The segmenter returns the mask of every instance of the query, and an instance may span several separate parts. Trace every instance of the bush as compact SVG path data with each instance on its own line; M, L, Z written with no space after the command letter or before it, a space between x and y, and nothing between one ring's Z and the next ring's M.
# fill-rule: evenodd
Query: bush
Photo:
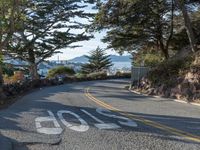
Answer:
M9 76L9 77L14 75L14 73L13 69L11 69L8 67L4 65L2 66L3 72L3 74Z
M3 76L4 82L4 83L8 84L15 83L25 80L24 79L23 73L22 75L21 72L17 72L12 76L8 76L7 74Z
M88 76L85 74L81 73L77 73L75 76L75 77L80 79L81 78L86 78Z
M148 77L153 84L161 84L167 82L171 83L168 85L172 85L171 80L172 80L180 76L182 72L183 71L189 68L190 68L192 62L192 58L191 57L187 57L189 58L175 60L171 60L160 63L157 67L153 68L149 73Z
M141 66L142 63L145 66L153 67L156 66L162 62L163 62L164 58L162 55L163 54L161 54L155 50L148 49L144 49L140 50L134 57L134 61L133 62L134 66Z
M131 72L123 72L117 71L115 75L116 77L127 78L131 78Z
M160 55L152 54L146 54L144 58L144 62L146 66L154 67L155 66L162 62L162 57L158 56Z
M106 79L107 77L107 73L105 72L93 72L95 73L91 73L87 75L87 79L88 78L92 80L102 79Z
M58 75L74 75L75 73L75 71L71 68L63 66L59 66L59 67L54 68L50 70L49 71L47 77L49 78L53 78L57 76Z

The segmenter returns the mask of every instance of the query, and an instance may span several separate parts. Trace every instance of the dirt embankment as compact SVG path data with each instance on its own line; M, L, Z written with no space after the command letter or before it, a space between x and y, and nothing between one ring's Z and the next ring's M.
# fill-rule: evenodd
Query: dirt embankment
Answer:
M177 60L171 60L167 62L165 62L156 67L151 70L147 77L141 79L139 86L139 88L135 86L140 92L151 95L157 95L169 98L174 98L191 102L199 102L200 104L200 52L198 52L194 55L192 55L186 58Z

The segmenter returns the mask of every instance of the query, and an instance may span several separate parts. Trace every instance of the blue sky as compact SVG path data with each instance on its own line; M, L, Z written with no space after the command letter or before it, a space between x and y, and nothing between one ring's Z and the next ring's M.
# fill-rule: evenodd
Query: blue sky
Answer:
M57 60L59 56L60 61L61 60L65 60L72 59L72 58L84 55L86 55L92 50L96 49L98 45L101 48L106 48L106 43L101 42L101 40L105 34L105 32L101 32L103 33L95 33L94 36L96 37L88 41L84 41L75 43L75 44L80 45L82 45L82 47L72 48L74 49L70 48L66 48L59 51L63 52L61 54L57 54L51 57L50 60ZM106 50L107 54L114 54L118 55L117 54L114 50Z
M72 45L82 45L82 47L78 47L73 49L69 48L66 48L59 51L63 52L61 54L57 54L48 59L52 60L57 60L59 56L60 61L61 60L65 60L72 59L72 58L84 55L87 55L90 51L95 49L99 46L101 48L106 48L107 45L105 43L101 42L101 40L106 33L104 30L104 32L98 33L94 33L94 38L88 41L78 42ZM97 11L93 9L92 10L93 5L90 5L82 10L86 11L84 12L94 13ZM88 21L87 20L80 18L75 18L75 21L81 22L82 23L86 23L87 25ZM107 54L113 54L117 55L117 53L113 50L106 50ZM80 31L73 30L73 32L78 33L80 33Z

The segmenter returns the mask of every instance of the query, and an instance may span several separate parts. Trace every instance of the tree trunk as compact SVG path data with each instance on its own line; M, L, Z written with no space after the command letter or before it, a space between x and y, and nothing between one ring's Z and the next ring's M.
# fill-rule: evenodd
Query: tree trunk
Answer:
M192 51L195 52L197 51L197 48L196 41L192 27L190 18L189 17L188 13L185 7L184 2L180 0L176 0L177 3L182 12L184 20L185 27L186 29L190 44Z
M33 80L35 80L39 79L39 76L37 70L37 64L33 63L31 63L30 68L30 73Z
M164 48L162 48L162 50L164 54L165 59L168 60L169 58L169 56L168 49Z
M167 61L169 59L169 55L168 48L166 48L162 40L160 38L159 43L159 45L160 49L164 55L164 56Z
M28 56L29 56L28 60L29 58L30 69L30 73L33 80L35 80L39 79L39 76L37 70L37 65L39 64L36 63L35 54L33 49L32 46L31 47L28 51Z
M3 77L2 66L0 64L0 100L5 99L3 98L7 98L6 97L3 91L3 83L4 85Z

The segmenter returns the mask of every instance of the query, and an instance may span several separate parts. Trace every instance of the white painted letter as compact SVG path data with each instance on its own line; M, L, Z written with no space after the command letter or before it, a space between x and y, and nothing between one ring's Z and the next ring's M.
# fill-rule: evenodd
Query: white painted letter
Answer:
M84 132L88 130L89 128L89 127L86 121L84 120L78 115L70 111L61 110L57 112L57 114L59 118L66 127L70 128L70 129L75 131ZM63 116L64 113L73 115L75 117L80 121L81 125L79 126L74 126L65 120Z
M123 125L131 127L137 127L137 123L133 121L128 118L121 116L117 116L113 114L107 114L112 112L110 111L105 109L99 108L97 108L96 111L97 112L102 115L109 117L118 119L125 120L125 122L121 121L117 121L122 125Z
M63 130L60 126L56 119L54 115L51 111L46 111L50 114L49 115L48 117L37 117L35 120L37 132L47 134L61 134ZM55 127L56 128L50 128L42 127L41 122L53 122L53 123Z
M116 124L112 123L105 123L101 120L91 114L85 110L83 109L80 110L92 118L97 122L99 123L95 124L94 124L97 128L102 129L116 129L121 127Z

